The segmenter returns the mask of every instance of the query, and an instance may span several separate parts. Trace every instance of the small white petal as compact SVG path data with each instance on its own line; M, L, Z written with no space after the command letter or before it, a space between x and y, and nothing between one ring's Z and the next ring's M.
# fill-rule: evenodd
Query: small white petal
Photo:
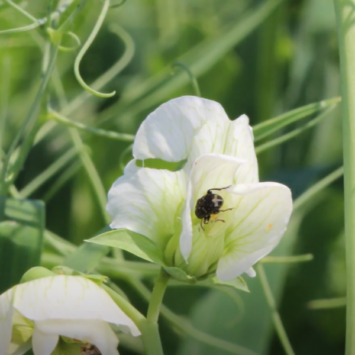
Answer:
M252 277L252 278L256 276L256 272L253 267L250 267L249 269L244 272L250 277Z
M209 100L191 96L185 96L168 101L163 104L147 117L140 127L137 133L133 148L133 154L136 159L158 158L166 161L175 162L183 160L189 155L193 138L202 126L210 122L228 122L229 120L222 106L216 102Z
M139 233L153 240L159 247L164 248L170 236L174 233L176 218L182 205L186 192L186 178L183 171L173 172L166 170L161 170L146 168L140 168L132 173L128 173L118 179L113 185L108 194L108 199L107 210L112 218L111 228L116 229L127 229L134 232ZM133 170L129 167L129 171Z
M140 335L139 331L131 319L122 312L122 311L105 291L89 279L75 276L57 275L59 276L46 277L15 286L13 289L13 306L25 317L31 320L38 321L52 319L96 319L115 324L129 327L131 331L132 335Z
M40 321L36 322L36 327L47 334L58 334L73 339L79 340L84 343L88 343L96 346L100 351L102 355L118 355L117 347L119 342L115 334L108 324L99 320L53 320Z
M6 293L0 296L0 355L5 355L10 344L12 332L12 319L14 310L9 301L8 296Z
M191 149L188 156L188 160L185 166L185 170L188 174L195 160L200 156L213 153L218 154L224 154L226 142L229 126L230 128L231 121L227 120L211 120L203 125L199 131L194 138L192 144Z
M245 183L251 183L258 182L258 167L256 155L254 147L253 136L249 123L249 119L246 115L242 115L237 119L231 122L226 140L227 143L225 149L224 154L232 156L246 160L248 162L238 170L235 182L236 184Z
M236 195L230 199L236 207L232 212L231 221L226 232L224 255L220 258L217 268L217 275L220 279L225 281L230 280L238 276L247 271L250 267L276 247L285 231L292 211L292 203L291 192L286 186L276 183L265 183L237 185L228 191Z
M180 238L180 250L186 262L191 252L192 244L192 223L191 214L195 207L197 199L205 195L209 189L226 187L232 184L234 175L237 170L244 162L242 160L228 156L216 154L206 154L196 159L190 172L187 194L184 211L182 216L183 228Z
M59 337L57 334L52 334L44 333L35 326L32 337L32 346L34 354L35 355L50 355L53 351L58 343Z

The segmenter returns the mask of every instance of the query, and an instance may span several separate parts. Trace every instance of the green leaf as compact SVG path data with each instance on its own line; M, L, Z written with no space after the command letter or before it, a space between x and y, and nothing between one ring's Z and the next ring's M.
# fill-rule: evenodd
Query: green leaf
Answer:
M0 293L13 286L19 282L23 274L29 269L40 264L44 227L44 205L41 201L21 200L0 196Z
M164 264L161 250L157 247L155 243L146 237L137 233L122 229L118 230L114 230L97 236L88 240L85 240L85 242L108 246L121 249L129 252L139 257L148 261L157 263L161 265Z
M83 272L89 272L93 270L103 257L107 255L110 249L108 246L93 244L84 243L72 254L71 254L64 260L63 265L75 270Z
M261 123L253 127L253 130L255 141L257 141L267 136L288 125L319 111L336 104L340 102L341 98L338 97L327 100L324 100L319 102L300 107L296 109L292 110L281 115Z
M197 281L196 277L188 275L185 271L179 268L175 267L164 267L165 271L172 277L177 280L182 282L191 284L195 284L198 282Z
M222 286L226 286L231 287L235 289L241 290L246 292L250 292L247 284L244 279L240 276L239 277L229 281L223 281L219 279L217 278L219 277L214 277L211 279L210 279L213 284L215 285Z

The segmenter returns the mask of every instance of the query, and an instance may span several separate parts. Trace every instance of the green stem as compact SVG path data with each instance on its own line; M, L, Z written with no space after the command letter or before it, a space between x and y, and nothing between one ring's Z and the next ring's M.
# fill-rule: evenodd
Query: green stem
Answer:
M36 131L35 127L39 109L42 98L47 86L50 77L53 71L55 63L57 56L58 48L50 45L49 50L50 54L49 61L42 79L40 86L38 90L34 101L29 111L16 136L11 145L6 157L4 165L4 171L6 171L7 176L9 183L12 183L17 175L17 174L21 168L23 163L26 158L31 147L34 136L32 136ZM20 148L20 151L18 156L11 168L10 172L7 171L10 159L16 148L20 140L28 127L30 127L29 129L32 134L28 134L25 138Z
M143 328L144 328L142 332L143 336L143 340L146 349L147 355L163 355L163 351L160 338L158 323L157 324L164 294L170 277L162 267L154 286L153 292L150 300L147 315L147 320L142 324Z
M294 210L298 209L302 206L307 202L311 200L317 194L321 191L339 178L343 175L344 171L343 167L340 167L328 175L324 178L313 185L298 197L294 202L293 206Z
M347 305L346 328L346 354L351 355L355 354L355 220L354 216L355 212L355 110L355 70L354 66L355 60L355 0L334 0L338 35L338 39L340 62L340 76L341 80L343 136L344 172L344 192L345 214L346 265L347 267Z
M284 143L289 140L296 137L302 133L322 122L323 119L328 116L328 115L336 106L334 105L329 108L318 116L305 124L299 128L298 128L279 137L270 140L265 143L260 145L255 148L256 154L259 154L264 151L281 144Z
M49 113L48 118L54 119L55 121L68 127L76 128L82 131L90 132L90 133L107 138L123 141L134 142L134 135L122 133L118 133L113 131L109 131L102 129L88 126L80 122L76 122L71 120L59 113L49 108Z
M233 354L240 355L256 355L256 353L237 344L233 343L227 341L213 336L213 335L205 333L196 328L187 320L180 316L175 314L163 305L161 308L161 312L164 317L167 321L173 325L173 329L179 334L184 334L219 350ZM130 278L126 281L131 284L144 299L149 302L151 298L151 293L140 280L134 278Z
M295 355L282 322L281 318L277 309L277 306L265 273L263 266L259 263L257 266L257 271L261 285L263 289L268 305L270 309L276 332L283 347L286 354L289 355Z
M312 261L314 257L313 256L312 254L304 254L306 255L288 256L283 256L285 257L279 256L267 256L260 260L261 263L295 263Z
M28 184L20 191L20 198L26 198L33 194L36 190L46 182L72 160L79 153L76 148L72 148L72 149L68 151L61 157L57 160L41 173L37 176Z
M147 316L147 320L153 322L157 322L159 317L160 309L165 291L170 277L162 267L159 275L156 281L150 301Z
M344 297L338 297L340 298L324 299L320 299L309 301L307 305L308 308L314 310L332 309L337 308L341 308L346 306L346 298Z
M144 345L146 353L146 355L164 355L161 343L158 324L147 320L143 320L139 325L139 329L140 329L142 334L142 338Z

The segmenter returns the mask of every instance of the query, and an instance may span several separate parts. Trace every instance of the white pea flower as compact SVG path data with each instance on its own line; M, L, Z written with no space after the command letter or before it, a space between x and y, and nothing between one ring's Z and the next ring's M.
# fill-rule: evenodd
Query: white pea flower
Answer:
M252 131L248 118L244 115L231 122L220 104L206 99L184 96L170 101L162 105L147 117L138 130L133 147L134 159L127 166L122 177L116 180L109 192L107 209L112 218L111 229L125 229L141 234L153 241L163 251L164 265L177 267L198 278L215 272L219 279L225 281L231 280L244 273L254 276L253 265L276 247L285 231L292 211L292 201L290 189L282 184L271 182L259 182L257 161L254 148ZM169 162L178 162L186 160L185 166L178 171L137 167L136 161L154 158Z
M0 355L22 355L32 348L35 355L66 354L75 354L80 355L91 349L91 354L104 355L117 355L118 338L111 327L118 326L129 330L133 336L140 335L139 331L131 319L119 308L105 291L91 280L82 277L74 276L57 275L38 279L15 286L0 296ZM65 351L60 351L61 344L65 347Z

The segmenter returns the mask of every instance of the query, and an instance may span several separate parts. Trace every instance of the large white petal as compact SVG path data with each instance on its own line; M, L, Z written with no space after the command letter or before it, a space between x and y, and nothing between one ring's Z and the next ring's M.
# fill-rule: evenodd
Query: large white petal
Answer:
M32 337L32 346L34 354L35 355L49 355L52 353L56 346L58 342L59 338L58 334L50 334L43 332L35 326Z
M242 183L251 183L258 182L258 167L256 155L254 147L253 136L248 117L245 115L241 115L238 119L231 121L226 140L224 154L232 156L246 160L248 162L239 169L238 169L235 183L239 184Z
M0 295L0 355L5 355L10 344L12 332L12 319L14 310L6 294Z
M244 162L243 160L224 155L214 154L208 154L198 157L194 162L190 173L185 206L182 217L183 229L180 238L180 246L181 252L186 262L191 252L192 244L192 238L193 232L191 215L195 207L197 199L205 195L209 189L227 187L233 183L233 178L237 170Z
M93 282L85 278L75 276L57 275L59 276L46 277L18 285L13 288L13 306L25 317L32 320L37 321L53 319L65 319L69 320L82 319L96 319L119 325L128 326L133 336L140 335L139 331L131 319L127 316L122 311L105 291Z
M84 343L88 343L96 346L100 351L102 355L118 355L117 347L119 342L118 339L113 331L107 323L100 320L48 320L36 322L36 327L47 334L51 334L53 335L58 334L73 339L79 340Z
M265 182L265 183L235 185L234 187L228 191L236 195L230 198L236 207L232 212L233 216L232 223L230 223L226 232L224 255L220 258L217 268L217 275L220 279L225 281L230 280L240 275L245 272L260 259L270 252L279 242L286 229L292 210L292 202L291 191L285 186L277 183Z
M211 122L228 122L229 120L222 106L216 102L209 100L191 96L184 96L169 101L163 104L147 117L138 130L133 147L133 156L137 159L158 158L166 161L175 162L185 159L189 154L193 138L202 126Z
M159 247L164 248L170 236L174 234L176 219L186 195L186 178L183 171L175 172L146 168L135 169L130 167L125 175L119 178L112 186L108 194L108 199L107 210L112 218L111 228L116 229L127 229L142 234L156 242Z

